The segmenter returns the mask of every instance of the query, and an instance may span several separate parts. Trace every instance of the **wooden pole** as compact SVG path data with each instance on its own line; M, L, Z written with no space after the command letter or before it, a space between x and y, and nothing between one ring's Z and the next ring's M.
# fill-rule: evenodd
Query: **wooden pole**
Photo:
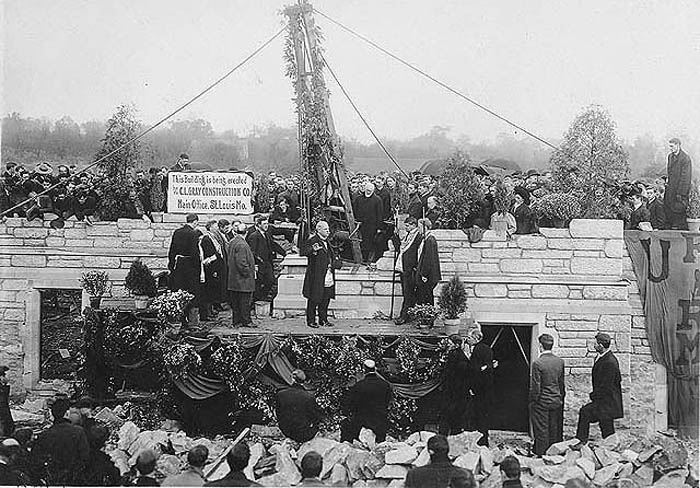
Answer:
M204 474L207 479L216 471L232 448L236 445L243 440L250 430L247 426L239 435L222 453L206 470Z

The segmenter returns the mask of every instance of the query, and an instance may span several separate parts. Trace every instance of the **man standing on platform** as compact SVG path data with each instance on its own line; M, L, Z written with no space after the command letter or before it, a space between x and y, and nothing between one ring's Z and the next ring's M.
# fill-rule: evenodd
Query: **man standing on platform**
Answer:
M498 364L493 358L493 353L491 347L483 341L483 335L480 329L472 329L469 334L467 339L472 348L469 365L471 388L473 395L473 419L476 429L483 434L476 444L488 447L490 420L490 412L493 404L494 382L494 369Z
M549 446L563 440L563 413L565 392L564 373L564 361L552 353L554 338L548 334L542 334L538 339L541 354L533 363L530 383L529 402L531 421L533 430L534 444L533 451L535 455L540 456L544 455Z
M356 221L360 223L360 231L362 238L361 245L360 243L363 261L368 264L370 268L374 268L374 264L378 258L378 251L379 235L383 227L384 215L384 209L382 199L375 194L375 185L369 181L364 184L364 193L358 196L353 203Z
M271 301L276 293L276 279L274 275L273 261L276 253L285 254L278 244L274 242L269 231L269 224L268 217L262 214L258 214L254 216L255 226L246 239L255 257L255 262L257 267L256 288L254 300Z
M688 154L681 150L681 141L677 138L671 138L669 142L671 152L668 156L667 171L667 184L664 199L664 203L668 225L670 230L688 230L687 219L687 214L688 198L690 190L692 178L692 163Z
M321 326L329 327L334 325L328 319L328 309L330 300L335 298L335 270L339 265L339 260L336 255L328 240L330 233L329 224L325 221L319 221L315 227L315 232L300 249L300 255L308 257L308 263L306 268L303 286L303 296L307 298L306 321L308 326L314 328ZM320 322L316 323L316 313Z
M371 360L364 360L365 378L354 385L348 393L346 409L350 417L345 424L341 426L341 442L347 441L351 442L358 437L362 427L370 429L375 433L377 443L385 441L388 427L388 407L392 397L391 385L377 376L375 362Z
M243 236L248 231L244 224L238 223L235 229L235 233L227 248L228 264L228 290L230 294L232 313L232 327L240 326L249 327L253 325L250 313L252 295L255 290L255 259L249 246Z
M301 370L294 370L292 374L293 382L292 386L284 388L277 393L276 400L276 411L279 427L283 434L295 441L301 443L311 440L317 434L322 414L313 394L304 389L304 384L307 375Z
M418 248L418 260L416 270L416 304L423 304L434 305L434 298L433 291L438 282L442 279L437 242L434 236L430 234L431 224L430 219L425 218L418 220L418 231L422 238Z
M598 421L601 431L602 437L605 438L615 433L614 419L623 418L623 408L621 386L621 376L618 361L610 349L611 339L607 333L599 332L595 337L596 342L594 347L598 355L594 363L592 371L592 382L593 390L590 396L591 402L583 406L580 410L576 436L581 443L588 443L590 424Z
M186 215L186 224L174 231L168 255L168 268L170 272L170 289L174 291L179 290L184 290L193 294L196 298L188 305L185 315L187 321L187 316L198 317L198 311L200 292L200 274L201 268L199 248L199 233L196 229L198 225L198 214L191 213Z
M395 265L397 270L401 271L401 279L403 299L401 310L399 316L396 320L396 325L401 325L405 323L409 320L408 310L416 304L416 270L418 262L418 249L422 241L422 237L418 231L417 221L413 216L408 216L405 221L406 234L401 243L400 254Z

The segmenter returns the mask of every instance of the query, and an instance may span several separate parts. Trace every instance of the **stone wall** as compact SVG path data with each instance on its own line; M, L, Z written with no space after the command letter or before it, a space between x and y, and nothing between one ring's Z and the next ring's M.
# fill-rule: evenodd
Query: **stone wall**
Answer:
M555 336L557 353L566 360L568 390L566 410L572 413L587 400L590 389L590 371L595 355L591 340L597 330L609 332L614 339L614 349L619 359L623 376L626 417L623 423L644 429L654 426L654 398L655 366L650 357L640 299L630 261L624 248L622 222L574 220L569 229L541 229L541 234L509 237L488 230L480 242L470 243L463 232L441 230L433 232L438 241L443 276L446 281L457 272L467 287L470 312L479 323L532 325L534 338L546 331ZM143 259L154 271L165 270L167 250L172 232L184 222L184 216L156 216L156 223L123 219L116 222L100 222L90 226L80 222L67 222L64 229L54 231L44 222L10 218L0 223L0 363L10 364L14 392L35 387L38 380L38 347L39 291L43 288L80 288L78 280L85 269L102 269L108 271L114 283L113 296L126 296L122 284L132 260ZM380 259L378 272L369 272L363 266L344 269L338 272L337 299L330 305L336 317L370 318L379 313L388 314L392 295L392 257ZM280 279L280 292L274 307L290 316L303 313L305 302L301 294L306 259L291 255L284 260L285 272ZM401 288L399 282L395 286L394 314L401 306ZM530 346L533 357L536 351L534 342Z

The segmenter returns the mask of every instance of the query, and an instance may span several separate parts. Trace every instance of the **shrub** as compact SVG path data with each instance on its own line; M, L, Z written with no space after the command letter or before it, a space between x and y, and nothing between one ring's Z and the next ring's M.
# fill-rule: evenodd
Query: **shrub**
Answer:
M84 273L80 279L81 285L88 295L95 298L100 297L109 292L112 286L108 274L104 271L91 270L91 271Z
M479 209L484 199L484 195L481 185L470 164L467 155L458 151L448 158L448 164L441 176L439 190L440 200L444 209L441 226L448 229L465 229L469 227L474 215Z
M438 300L438 305L448 320L458 319L460 314L466 311L467 307L467 295L465 286L457 274L451 280L443 285Z
M687 217L693 219L700 219L700 185L698 184L698 180L693 180L688 197Z
M577 198L571 193L556 192L545 195L536 201L533 208L538 218L549 220L553 222L559 222L563 225L567 225L571 220L580 216L581 212L581 207Z
M146 264L137 259L138 260L133 261L125 280L125 288L135 295L139 295L152 297L156 295L157 291L157 285L154 277L151 271Z

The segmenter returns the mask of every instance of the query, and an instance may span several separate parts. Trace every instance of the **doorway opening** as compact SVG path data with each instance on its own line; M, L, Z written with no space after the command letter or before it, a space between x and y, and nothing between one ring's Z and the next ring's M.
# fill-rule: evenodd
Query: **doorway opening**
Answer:
M491 429L521 432L529 432L529 419L528 402L532 336L533 327L528 325L498 324L486 324L482 323L481 327L484 338L484 343L490 345L493 351L493 356L499 363L494 373L494 397L495 401L490 415Z
M77 372L79 365L79 358L83 340L82 333L82 320L81 309L82 291L70 289L41 289L40 294L40 348L39 352L40 364L40 380L47 380L61 379L66 380L73 380L77 378Z

